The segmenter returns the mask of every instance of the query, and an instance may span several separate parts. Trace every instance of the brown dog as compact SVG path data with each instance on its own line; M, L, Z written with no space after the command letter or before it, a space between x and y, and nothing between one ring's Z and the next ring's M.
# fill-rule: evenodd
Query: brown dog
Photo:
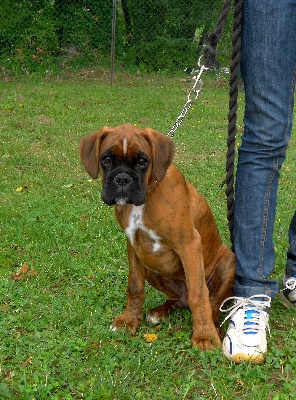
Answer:
M126 307L123 313L115 318L111 326L113 330L121 329L124 325L134 333L142 321L142 305L145 297L144 288L145 279L155 288L165 293L168 299L164 304L149 311L146 319L154 325L164 321L173 310L189 306L192 313L193 323L192 345L197 346L202 350L207 350L222 346L217 330L220 304L225 298L231 295L235 272L235 257L228 247L223 244L211 211L206 201L184 177L180 171L171 164L174 152L173 141L168 137L151 129L142 129L126 123L115 128L104 127L99 131L84 137L80 144L80 154L82 162L93 179L100 175L103 183L102 198L106 204L115 206L117 220L126 234L129 263L129 270Z

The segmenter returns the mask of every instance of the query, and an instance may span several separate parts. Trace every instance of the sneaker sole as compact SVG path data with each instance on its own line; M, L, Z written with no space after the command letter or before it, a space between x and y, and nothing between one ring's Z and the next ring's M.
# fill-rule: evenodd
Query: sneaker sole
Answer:
M289 309L294 309L296 308L296 304L291 303L280 290L278 293L278 294L280 302Z
M223 341L222 348L223 352L226 357L227 358L237 364L239 364L243 362L247 362L258 365L263 364L266 360L266 353L264 352L255 352L254 354L242 353L244 352L233 354L235 355L231 355L227 348L224 346L224 342Z
M229 359L237 364L244 362L247 362L258 365L262 364L265 362L266 358L264 354L260 354L250 355L242 353L238 353Z

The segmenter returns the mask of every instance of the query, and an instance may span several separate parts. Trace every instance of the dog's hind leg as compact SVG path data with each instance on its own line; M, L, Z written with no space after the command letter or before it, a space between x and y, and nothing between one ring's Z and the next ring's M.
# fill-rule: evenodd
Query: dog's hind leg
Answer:
M168 299L164 304L153 309L148 312L147 317L147 321L152 324L156 325L165 321L168 317L170 313L179 308L188 308L188 293L186 284L183 280L169 278L153 272L149 271L147 274L146 278L149 284L156 289L166 294Z

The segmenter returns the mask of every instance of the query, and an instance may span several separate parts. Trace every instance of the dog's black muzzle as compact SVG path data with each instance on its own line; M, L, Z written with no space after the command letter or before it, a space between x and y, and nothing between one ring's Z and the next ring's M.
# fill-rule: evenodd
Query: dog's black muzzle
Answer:
M117 168L106 175L103 184L102 198L104 202L108 205L121 204L133 204L137 206L141 205L145 203L146 195L144 186L140 174L136 172L131 169L119 169Z

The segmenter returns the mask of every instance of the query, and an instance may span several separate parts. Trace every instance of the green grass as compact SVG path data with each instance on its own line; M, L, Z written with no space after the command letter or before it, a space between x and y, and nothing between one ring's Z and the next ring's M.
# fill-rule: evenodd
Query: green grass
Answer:
M169 130L183 107L190 84L179 78L141 77L119 76L114 86L110 88L108 75L89 74L48 79L26 78L0 82L0 140L1 144L0 185L0 226L1 242L0 265L0 399L40 400L45 399L146 399L230 399L295 399L296 343L295 312L287 310L276 299L271 314L268 358L264 366L235 365L228 362L220 351L202 353L190 347L191 315L187 309L173 314L169 321L155 329L144 323L134 339L126 331L116 333L108 331L112 320L124 308L128 266L125 248L125 239L116 222L112 209L103 204L100 198L100 182L91 180L80 163L77 148L81 137L107 124L113 126L126 122L152 127L165 133ZM222 237L229 244L224 189L219 186L224 178L226 143L228 95L227 85L206 76L203 91L174 137L177 149L175 162L188 178L208 199L217 220ZM275 278L280 281L285 263L288 224L295 208L295 137L291 144L281 177L275 233L276 261ZM164 296L148 287L144 311L159 304ZM25 264L38 275L26 274L23 279L15 280L12 276ZM147 345L144 333L157 333L157 341ZM243 96L240 92L240 111L243 105ZM240 112L239 132L242 125Z

